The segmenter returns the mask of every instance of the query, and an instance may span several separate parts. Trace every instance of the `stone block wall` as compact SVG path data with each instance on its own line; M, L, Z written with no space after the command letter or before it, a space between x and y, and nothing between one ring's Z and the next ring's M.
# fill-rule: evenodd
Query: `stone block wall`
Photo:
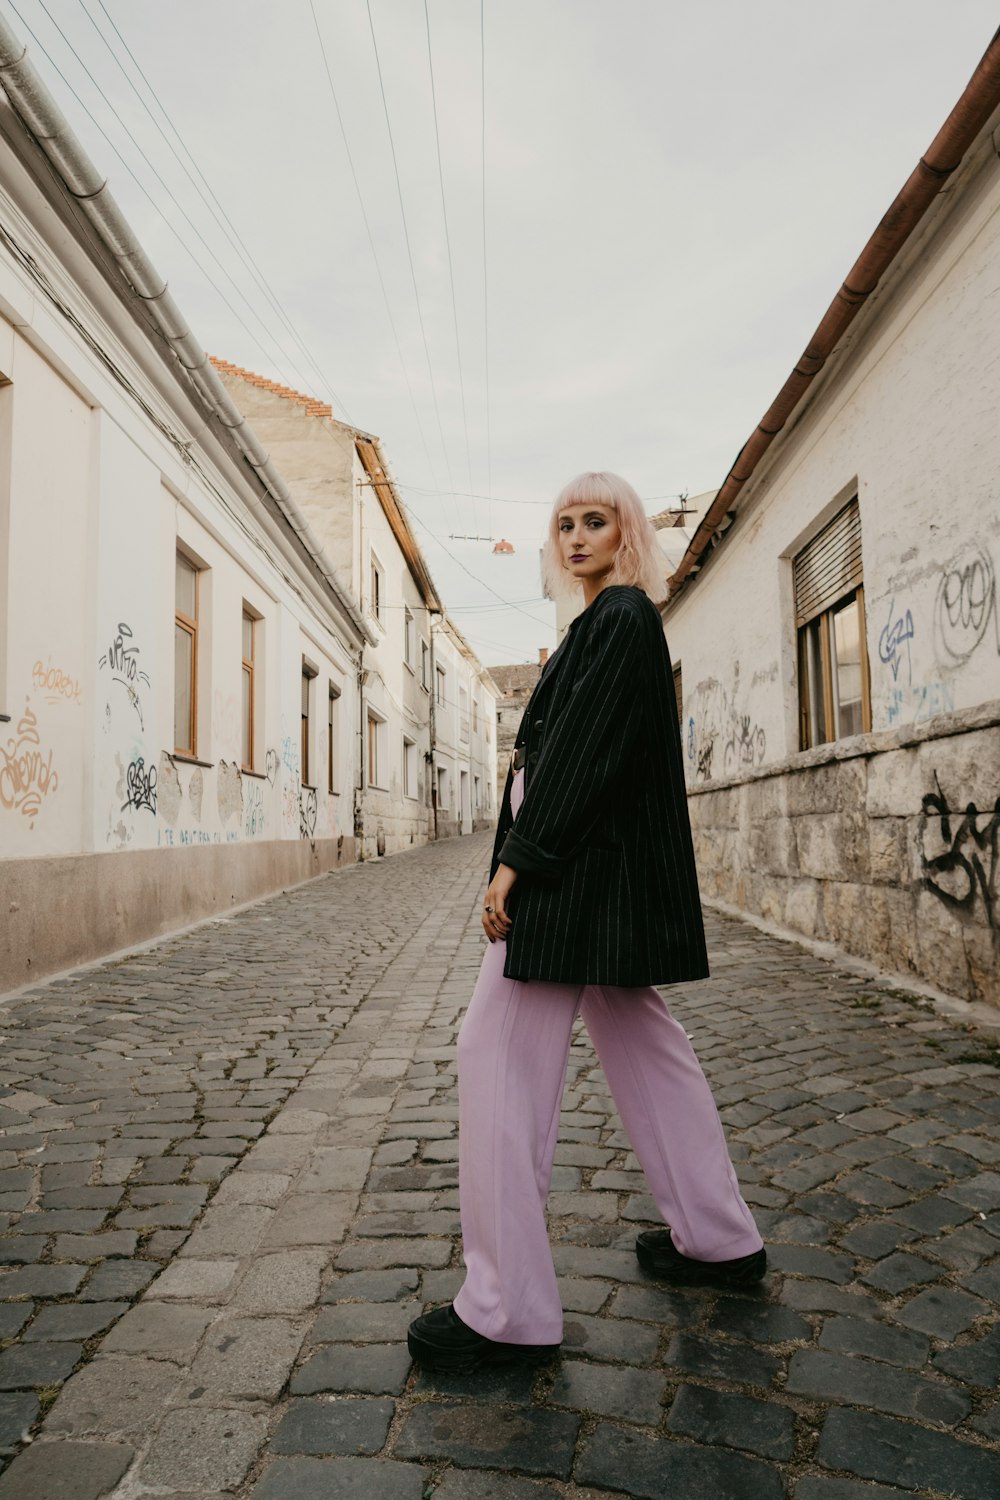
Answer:
M915 975L950 995L1000 1007L1000 702L966 714L945 716L905 731L867 735L804 753L779 764L690 788L689 803L702 893L897 972Z

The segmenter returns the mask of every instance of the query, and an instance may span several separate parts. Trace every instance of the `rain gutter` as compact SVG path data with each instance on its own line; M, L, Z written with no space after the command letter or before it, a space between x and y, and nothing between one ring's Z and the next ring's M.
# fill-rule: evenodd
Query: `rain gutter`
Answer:
M737 457L717 495L697 527L687 549L669 582L671 599L699 568L708 549L719 541L732 522L735 504L742 490L841 339L946 182L957 169L970 146L1000 104L1000 30L994 36L964 92L877 227L826 312L791 374Z
M27 49L0 15L0 80L10 103L117 264L132 293L138 299L210 413L226 429L279 510L323 582L362 639L374 645L375 638L326 558L322 546L247 420L233 402L205 352L192 333L161 277L140 245L110 191L28 57Z

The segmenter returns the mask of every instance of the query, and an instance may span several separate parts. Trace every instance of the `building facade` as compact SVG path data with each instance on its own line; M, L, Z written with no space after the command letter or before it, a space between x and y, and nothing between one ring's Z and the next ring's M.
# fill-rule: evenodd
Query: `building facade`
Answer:
M330 408L231 363L214 359L224 385L273 458L373 635L361 652L356 689L360 740L356 754L355 829L360 853L366 858L393 852L433 837L434 820L429 767L432 729L430 652L432 622L444 612L410 525L379 439L334 418Z
M434 750L430 768L436 837L445 837L470 833L495 825L498 805L495 795L497 769L496 704L500 693L488 670L484 668L447 613L435 622L432 642L431 663L433 679Z
M809 383L778 420L765 418L731 474L699 551L690 548L664 613L667 637L683 682L682 735L703 894L968 1000L1000 1006L1000 629L997 594L1000 543L1000 168L994 144L996 87L965 150L938 142L945 163L928 206L892 254L874 290L822 362L823 324L791 380ZM906 224L907 186L886 222ZM872 240L858 267L881 247ZM848 285L863 284L857 267Z
M496 794L496 807L500 807L516 736L524 712L548 656L548 648L540 648L538 662L490 667L489 671L500 692L496 707L497 768Z
M0 991L156 936L351 861L404 847L432 832L430 666L434 590L408 532L377 441L353 430L345 451L347 510L304 494L301 506L190 331L106 187L5 23L0 25L0 717ZM331 424L318 402L282 400L285 414ZM470 741L469 775L493 779L495 759L473 763Z

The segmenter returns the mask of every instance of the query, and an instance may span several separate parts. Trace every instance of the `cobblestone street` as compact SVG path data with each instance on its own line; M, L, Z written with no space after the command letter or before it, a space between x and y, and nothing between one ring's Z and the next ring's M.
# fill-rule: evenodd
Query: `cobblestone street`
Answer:
M891 1496L994 1500L1000 1492L1000 1070L994 1037L970 1030L919 1001L716 914L708 918L712 979L670 993L712 1081L742 1182L767 1242L772 1270L754 1295L670 1290L640 1272L631 1246L654 1212L583 1033L573 1046L549 1213L567 1320L562 1358L543 1368L481 1376L427 1376L410 1367L404 1332L417 1311L450 1299L460 1284L454 1038L482 956L480 905L491 837L482 833L347 869L124 959L41 985L0 1007L0 1452L0 1500L216 1500L221 1495L260 1500L589 1500L620 1493L657 1500L887 1500Z

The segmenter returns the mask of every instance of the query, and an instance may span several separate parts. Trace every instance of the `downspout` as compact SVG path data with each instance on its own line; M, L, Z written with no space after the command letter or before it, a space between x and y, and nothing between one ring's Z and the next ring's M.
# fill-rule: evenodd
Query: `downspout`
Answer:
M1000 103L1000 30L994 36L964 92L877 227L826 312L791 374L737 457L717 495L697 527L689 545L670 581L671 597L679 590L686 578L697 571L707 550L727 527L738 496L837 345L952 173L961 165L962 158Z
M429 730L430 738L429 761L429 772L431 779L431 789L433 832L433 840L438 841L438 792L435 755L436 749L436 671L434 618L432 616L429 630L430 642L429 662L430 672Z
M242 454L274 501L344 614L366 642L375 640L326 558L320 543L246 419L236 407L168 291L167 286L139 244L110 191L28 57L27 49L0 15L0 81L12 105L122 273L212 415L228 429Z
M367 672L363 667L364 644L358 650L357 667L357 675L359 718L358 729L359 747L357 756L358 780L355 790L354 825L355 838L358 862L365 862L364 835L364 790L366 761L365 710L364 687L367 677Z

